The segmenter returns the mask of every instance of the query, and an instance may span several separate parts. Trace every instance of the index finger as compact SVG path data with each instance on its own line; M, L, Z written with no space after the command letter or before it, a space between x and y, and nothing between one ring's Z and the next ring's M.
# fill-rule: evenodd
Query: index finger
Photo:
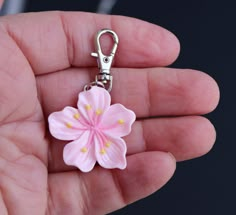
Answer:
M73 12L45 12L43 13L37 13L23 14L1 18L1 22L9 34L16 42L29 62L35 74L43 74L65 69L72 66L79 67L96 66L96 61L89 55L94 49L93 39L96 32L103 28L109 28L113 30L118 34L120 41L116 57L115 67L144 67L165 66L171 63L177 58L179 51L179 42L173 34L166 30L158 26L137 19L119 16L100 15L91 13ZM107 47L108 43L103 45Z

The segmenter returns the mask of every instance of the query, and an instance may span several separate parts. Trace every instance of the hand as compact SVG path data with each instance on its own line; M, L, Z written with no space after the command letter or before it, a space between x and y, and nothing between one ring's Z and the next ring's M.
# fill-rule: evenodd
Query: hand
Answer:
M175 60L179 52L179 44L174 35L160 27L131 18L80 13L47 12L47 13L25 14L1 18L0 36L1 40L0 51L0 192L0 214L22 215L35 214L71 214L103 214L113 211L148 195L162 187L173 175L176 162L201 156L210 150L215 140L215 130L211 123L200 115L208 113L216 107L219 97L218 87L212 78L202 72L190 70L162 68ZM127 162L129 166L124 170L107 170L98 166L89 173L82 173L76 169L65 165L62 159L62 150L66 143L52 138L48 132L47 125L47 118L50 113L61 110L66 106L75 106L78 94L86 84L93 80L98 71L96 62L89 54L95 50L93 40L94 34L103 27L112 29L119 35L120 41L113 68L114 86L111 94L114 103L119 102L135 112L138 118L133 127L132 133L125 138L128 148ZM102 42L109 49L107 39Z

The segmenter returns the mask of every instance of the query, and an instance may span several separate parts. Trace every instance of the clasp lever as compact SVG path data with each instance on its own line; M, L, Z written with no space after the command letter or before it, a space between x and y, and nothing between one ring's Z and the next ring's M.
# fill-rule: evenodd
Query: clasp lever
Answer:
M114 57L116 52L119 40L117 34L113 31L109 29L101 29L97 34L95 38L95 46L97 50L97 52L93 53L90 55L97 58L98 65L98 69L99 67L100 71L98 75L96 75L96 79L95 82L98 83L102 83L106 89L110 92L112 88L112 84L113 78L111 74L110 75L110 70L112 63ZM111 51L109 56L103 54L102 51L100 43L100 37L104 34L108 34L106 33L111 34L112 38L113 38L114 44Z

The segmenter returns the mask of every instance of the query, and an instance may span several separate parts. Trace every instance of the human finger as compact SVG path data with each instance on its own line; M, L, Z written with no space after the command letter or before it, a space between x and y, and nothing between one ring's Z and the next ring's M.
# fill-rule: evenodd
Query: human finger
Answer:
M198 71L166 68L158 68L140 69L114 68L113 74L114 76L114 85L111 93L112 103L120 103L135 112L138 118L142 118L154 116L169 116L192 115L198 115L205 114L213 110L217 106L219 99L219 90L217 84L211 77L204 73ZM75 106L78 98L78 93L83 89L84 85L90 82L90 76L94 77L97 69L72 69L37 77L37 80L39 95L44 111L46 117L52 112L61 110L66 106Z
M132 131L125 139L127 146L127 156L148 151L158 151L169 152L173 154L177 161L182 161L199 157L207 153L212 147L215 141L216 133L213 125L206 118L199 116L186 116L184 117L162 118L144 120L136 121L132 127ZM66 171L76 169L65 164L62 158L63 150L67 142L63 142L55 139L49 144L49 171L54 172Z
M35 74L39 74L48 73L64 69L72 66L79 67L96 66L96 61L90 55L91 51L96 51L94 45L94 36L99 29L106 28L111 28L118 34L120 41L117 53L115 59L115 65L118 67L141 67L164 66L170 64L177 58L179 51L179 43L176 37L171 33L163 28L137 19L119 16L102 15L89 13L73 12L45 12L41 13L32 13L6 17L1 18L1 23L4 30L13 38L28 60ZM109 49L112 41L106 39L103 43L104 49Z
M147 152L134 155L128 157L128 167L124 170L107 170L97 167L92 171L86 174L75 171L50 174L49 179L49 201L48 211L63 211L64 214L106 214L147 196L159 189L171 178L175 170L175 159L170 153L160 152Z
M214 127L211 122L207 119L203 117L199 116L185 116L181 117L177 117L161 118L138 121L134 124L131 134L125 137L128 149L128 154L133 154L140 153L146 151L160 151L169 152L174 155L177 161L182 161L192 159L203 155L209 152L215 142L216 136L216 132Z

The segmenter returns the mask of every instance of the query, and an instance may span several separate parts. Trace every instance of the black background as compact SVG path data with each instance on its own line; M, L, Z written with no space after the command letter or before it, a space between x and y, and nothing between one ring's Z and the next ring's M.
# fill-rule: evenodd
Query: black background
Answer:
M236 147L234 127L236 119L234 113L236 107L235 84L235 70L234 63L236 59L236 44L235 40L236 36L236 16L235 12L236 6L233 0L228 1L206 0L191 1L187 0L172 1L168 0L164 1L149 0L143 1L137 1L119 0L111 12L114 14L125 15L139 18L162 26L174 32L180 40L181 44L181 52L177 61L171 66L181 68L191 68L204 71L216 79L220 87L221 93L221 100L217 110L207 116L212 121L216 128L218 135L216 143L214 147L210 153L200 158L185 162L178 163L176 172L174 176L166 186L151 196L116 212L112 213L114 215L129 214L153 214L170 215L174 214L189 215L232 215L236 214L236 188L235 184L236 180L235 155ZM62 10L79 11L87 11L94 12L96 8L98 1L92 0L73 0L67 1L63 0L35 1L32 0L28 2L26 11Z

